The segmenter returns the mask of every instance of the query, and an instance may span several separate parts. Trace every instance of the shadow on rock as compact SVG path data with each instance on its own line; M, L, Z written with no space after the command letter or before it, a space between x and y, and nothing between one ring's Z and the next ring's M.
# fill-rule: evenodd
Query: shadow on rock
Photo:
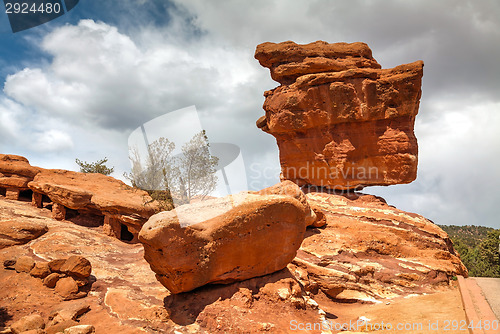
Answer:
M265 285L271 283L275 283L283 279L294 278L287 267L277 272L267 275L229 284L210 284L196 289L192 291L178 294L170 295L164 298L164 306L170 314L170 319L179 325L185 326L194 323L200 314L207 306L223 300L234 299L233 296L243 288L250 290L252 295L249 300L258 300L260 296L256 296ZM236 305L242 301L235 301Z
M94 284L97 280L97 279L94 275L90 275L88 278L88 283L83 286L79 288L79 290L84 292L87 294L91 291Z
M13 317L10 315L5 307L0 307L0 329L1 329L6 326L6 322L10 321Z

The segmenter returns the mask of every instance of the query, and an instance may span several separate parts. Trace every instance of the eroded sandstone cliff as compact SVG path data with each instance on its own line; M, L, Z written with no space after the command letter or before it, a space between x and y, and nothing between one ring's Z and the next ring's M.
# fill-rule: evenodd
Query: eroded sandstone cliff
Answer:
M131 187L112 177L96 173L84 173L55 169L47 169L31 166L27 158L21 156L0 154L0 195L4 195L8 199L16 200L20 198L30 199L32 204L39 208L46 206L50 208L55 219L64 220L64 219L75 220L85 225L104 225L104 233L122 239L125 231L128 241L136 241L139 230L149 217L157 211L157 207L147 192Z

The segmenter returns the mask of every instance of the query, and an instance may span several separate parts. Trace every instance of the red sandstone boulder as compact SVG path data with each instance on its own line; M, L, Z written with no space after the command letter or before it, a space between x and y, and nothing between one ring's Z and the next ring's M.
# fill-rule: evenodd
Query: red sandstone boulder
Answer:
M229 283L267 274L283 269L294 257L302 241L306 227L306 217L310 212L303 204L291 196L277 195L262 195L241 193L241 194L181 206L172 211L162 212L151 217L140 231L139 240L144 246L146 259L160 282L174 294L191 290L208 283Z
M60 267L60 271L66 274L80 278L86 278L90 276L92 269L90 261L85 258L81 256L71 256L65 260L64 264Z
M56 285L58 281L61 277L61 275L57 273L52 273L43 279L43 284L48 287L51 288L55 288Z
M9 219L0 221L0 249L11 246L20 244L24 244L30 241L39 237L47 232L48 228L46 224L33 221L25 220L22 221Z
M18 273L23 272L28 273L32 270L35 265L35 262L32 257L26 256L22 256L17 259L15 264L14 267L15 269Z
M37 262L39 263L35 263L35 265L31 271L30 270L30 275L34 277L43 279L51 274L51 272L47 262Z
M45 324L43 319L40 315L36 314L26 316L17 321L11 325L11 329L12 333L16 334L19 333L23 333L32 330L36 330L45 328Z
M55 259L50 261L49 260L48 265L49 267L52 272L61 273L62 273L61 267L65 264L66 260L67 259Z
M350 44L317 42L305 45L299 45L292 42L279 43L265 43L258 46L255 56L263 66L270 68L272 77L283 85L265 93L266 99L264 105L266 115L257 120L257 126L275 137L279 147L283 179L288 179L300 185L312 185L334 189L352 189L372 185L386 185L411 182L416 178L417 164L417 142L413 132L415 117L418 111L424 63L420 61L387 69L380 69L380 65L371 57L371 51L365 43Z
M75 280L71 277L65 277L58 280L55 286L55 291L62 297L66 300L74 299L76 298L72 298L77 295L79 290L79 288Z

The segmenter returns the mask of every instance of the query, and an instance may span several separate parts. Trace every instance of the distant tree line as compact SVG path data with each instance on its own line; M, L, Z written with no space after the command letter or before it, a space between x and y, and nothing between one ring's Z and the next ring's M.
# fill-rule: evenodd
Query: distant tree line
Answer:
M500 265L499 242L500 230L486 227L476 226L452 226L440 226L443 230L447 232L454 244L455 249L460 255L462 261L467 268L470 276L481 277L496 277L500 278Z

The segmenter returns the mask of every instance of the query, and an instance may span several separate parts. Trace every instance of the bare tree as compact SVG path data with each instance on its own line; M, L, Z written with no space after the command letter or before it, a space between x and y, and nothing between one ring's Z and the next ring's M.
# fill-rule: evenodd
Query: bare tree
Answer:
M208 140L204 129L182 147L182 154L176 157L171 156L176 144L163 137L159 138L148 146L148 155L145 165L136 149L132 150L130 158L132 165L131 173L125 175L135 187L148 191L153 199L170 202L161 206L171 209L174 201L179 204L189 203L195 195L203 198L215 189L217 184L216 169L218 159L210 154Z
M185 190L188 204L194 196L205 197L216 188L217 182L217 178L215 174L216 170L215 168L219 159L210 154L208 138L204 130L197 134L187 143L182 148L182 155L179 159L179 163L180 175L183 176L179 179L180 187Z

